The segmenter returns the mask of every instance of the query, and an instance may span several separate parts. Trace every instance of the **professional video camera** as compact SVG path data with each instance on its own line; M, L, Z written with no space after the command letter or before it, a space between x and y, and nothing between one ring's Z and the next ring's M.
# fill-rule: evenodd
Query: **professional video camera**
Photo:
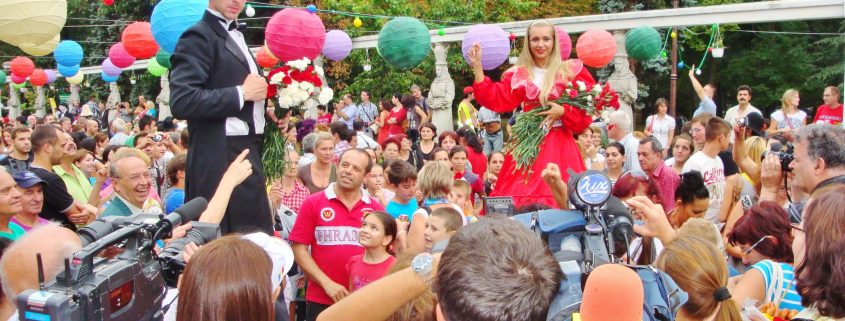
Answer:
M73 258L65 260L65 269L52 284L45 285L43 271L39 255L39 271L40 289L23 291L17 298L19 320L60 320L83 321L128 320L136 321L161 320L163 316L160 307L165 295L165 277L169 274L170 278L177 277L183 266L171 266L180 259L175 258L187 242L202 244L219 236L219 228L214 224L202 224L192 223L193 228L185 237L170 243L161 256L155 253L155 245L159 241L170 237L174 227L198 218L208 205L204 198L195 198L168 215L158 214L138 214L127 217L111 217L101 218L82 228L77 232L83 241L83 248L74 254ZM102 250L114 246L122 246L122 252L112 259L96 257Z

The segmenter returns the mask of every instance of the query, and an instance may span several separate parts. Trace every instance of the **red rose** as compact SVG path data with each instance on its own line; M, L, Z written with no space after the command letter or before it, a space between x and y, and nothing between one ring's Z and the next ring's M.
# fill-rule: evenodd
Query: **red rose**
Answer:
M569 97L572 99L576 99L578 94L577 90L573 89L572 88L569 92Z

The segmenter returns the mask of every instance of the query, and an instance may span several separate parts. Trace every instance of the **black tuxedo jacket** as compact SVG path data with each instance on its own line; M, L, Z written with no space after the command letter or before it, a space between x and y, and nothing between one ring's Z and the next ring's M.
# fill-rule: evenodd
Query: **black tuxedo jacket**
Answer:
M246 57L216 16L206 11L202 19L183 33L171 58L170 84L171 96L170 100L173 116L188 121L189 139L186 178L186 200L199 196L211 199L225 171L240 149L249 148L254 171L253 176L234 192L226 218L232 218L229 214L237 202L248 201L251 207L238 209L241 212L260 212L267 215L269 225L260 224L262 230L271 231L269 205L261 203L256 197L267 199L263 183L264 177L260 162L261 148L261 135L256 135L253 117L253 102L245 102L241 109L237 86L242 85L250 71L247 59L255 59L250 55ZM250 135L226 137L226 117L236 117L249 123ZM228 229L225 218L221 225L223 232L241 230L238 228ZM251 195L244 195L242 186L260 191L249 191ZM259 73L261 69L256 63ZM246 201L245 197L253 198Z

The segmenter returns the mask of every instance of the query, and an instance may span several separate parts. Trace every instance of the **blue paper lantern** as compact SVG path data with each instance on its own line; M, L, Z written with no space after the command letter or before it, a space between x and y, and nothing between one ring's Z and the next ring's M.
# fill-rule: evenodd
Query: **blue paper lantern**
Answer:
M102 66L102 72L106 74L107 75L114 77L118 76L122 71L122 69L114 65L109 58L107 58L103 61Z
M479 43L482 49L482 68L485 70L491 70L496 68L502 64L509 57L510 49L509 34L499 27L494 25L487 25L482 24L472 26L464 36L462 44L462 52L465 59L469 65L468 52L475 43Z
M118 79L119 75L119 74L115 76L111 76L105 73L106 72L101 72L101 77L104 82L108 83L112 83L116 81Z
M75 66L80 64L84 56L84 52L81 46L77 42L70 40L64 40L59 43L53 53L55 61L60 65L71 66ZM68 75L73 76L74 74Z
M58 72L63 76L66 77L71 77L75 75L79 72L80 66L81 65L64 66L66 65L59 64L57 67Z
M208 1L204 0L163 0L155 6L150 20L151 24L152 33L155 40L163 50L169 53L173 53L180 37L182 33L201 19L208 5Z

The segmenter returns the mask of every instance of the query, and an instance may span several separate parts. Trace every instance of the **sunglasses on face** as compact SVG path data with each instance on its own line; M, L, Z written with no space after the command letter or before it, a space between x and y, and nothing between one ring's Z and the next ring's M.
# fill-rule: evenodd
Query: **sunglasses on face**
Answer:
M742 252L744 256L745 255L748 255L759 245L766 240L772 237L771 235L765 235L750 247Z

